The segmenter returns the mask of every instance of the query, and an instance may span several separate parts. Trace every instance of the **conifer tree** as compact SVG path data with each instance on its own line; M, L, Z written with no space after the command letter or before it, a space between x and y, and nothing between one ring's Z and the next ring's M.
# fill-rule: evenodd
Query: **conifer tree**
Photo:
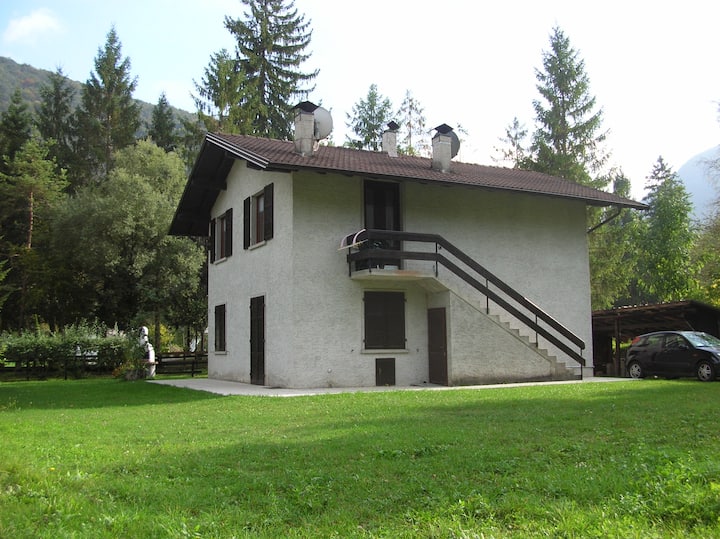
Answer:
M50 156L54 158L58 166L65 169L72 169L75 163L74 154L72 150L73 142L73 124L72 120L75 92L61 68L49 76L49 83L40 89L41 102L36 119L37 129L44 140L53 142L49 149Z
M426 120L424 114L424 109L418 101L407 89L405 97L397 113L398 120L401 128L402 137L400 141L399 151L407 155L416 155L429 156L430 150L426 135Z
M151 123L148 127L148 134L156 145L168 152L173 151L177 143L177 136L175 132L175 124L174 115L164 92L163 92L158 100L157 104L153 109Z
M537 129L534 133L530 157L527 168L561 177L575 182L600 188L607 185L607 178L595 177L606 160L601 145L607 135L601 131L602 110L596 109L596 99L590 93L590 85L584 62L570 43L569 39L560 28L555 27L550 38L550 50L543 53L543 70L536 69L537 87L542 99L533 101L536 118Z
M194 82L197 94L194 98L199 119L208 131L218 131L234 134L254 134L253 119L253 111L257 102L256 97L246 93L245 77L240 69L239 64L225 48L211 56L210 64L205 68L203 77L200 83Z
M77 112L77 130L78 143L77 150L84 161L85 181L98 181L106 178L112 168L114 152L133 144L140 124L140 108L132 96L138 80L130 76L131 63L129 58L123 58L121 51L122 47L114 27L108 33L104 48L98 50L98 54L95 60L95 69L83 87L81 104Z
M346 135L346 145L353 148L379 151L381 144L382 134L388 124L392 119L392 105L390 100L378 92L377 84L371 84L365 99L360 99L352 108L352 115L347 114L347 125L357 138Z
M0 163L0 171L7 170L7 166L11 163L16 154L31 137L32 129L32 117L28 109L28 105L23 99L19 88L13 92L8 108L0 116Z
M682 181L666 162L660 156L653 167L646 186L648 193L642 201L650 207L641 220L637 247L641 255L638 261L638 285L643 295L642 300L646 302L658 302L682 300L693 296L697 291L696 271L692 264L690 255L696 236L691 219L692 203Z
M225 25L237 41L236 50L237 72L243 72L242 97L233 107L243 108L251 114L252 134L273 138L288 139L292 137L292 107L307 96L313 87L307 85L318 75L318 70L304 72L299 68L310 56L306 51L311 39L310 21L306 21L294 6L294 0L241 0L247 9L244 19L225 17Z

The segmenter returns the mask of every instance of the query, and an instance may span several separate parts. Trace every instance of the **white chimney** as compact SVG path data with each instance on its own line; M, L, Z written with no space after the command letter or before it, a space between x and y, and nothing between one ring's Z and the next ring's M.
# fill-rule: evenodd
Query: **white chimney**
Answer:
M397 146L397 132L400 126L393 121L392 121L387 124L388 129L383 132L382 139L382 149L387 153L389 157L398 157Z
M318 107L309 101L306 101L294 106L295 112L294 126L295 124L294 141L295 151L304 156L312 155L314 144L314 128L315 130L314 110Z
M459 139L450 126L443 124L435 128L436 133L432 140L432 169L444 172L449 172L451 167L451 160L457 153L459 149Z

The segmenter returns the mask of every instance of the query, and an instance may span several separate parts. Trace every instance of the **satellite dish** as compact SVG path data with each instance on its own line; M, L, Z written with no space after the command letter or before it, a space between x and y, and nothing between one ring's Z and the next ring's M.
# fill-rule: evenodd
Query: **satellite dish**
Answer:
M321 140L327 138L333 130L333 121L330 112L320 106L314 110L314 138L317 140Z

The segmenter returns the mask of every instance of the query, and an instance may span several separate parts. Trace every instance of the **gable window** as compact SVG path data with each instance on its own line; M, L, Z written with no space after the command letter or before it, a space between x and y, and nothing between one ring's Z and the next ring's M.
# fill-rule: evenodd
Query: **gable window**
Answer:
M214 313L214 326L215 330L214 335L214 351L226 351L226 304L215 306Z
M364 349L406 349L405 328L405 296L403 292L366 291L364 295Z
M243 217L244 225L244 250L273 238L273 184L268 184L263 190L251 197L245 198L243 207L244 213Z
M226 258L232 255L232 231L233 213L231 208L223 214L215 219L212 219L210 225L210 261L214 262L217 260Z

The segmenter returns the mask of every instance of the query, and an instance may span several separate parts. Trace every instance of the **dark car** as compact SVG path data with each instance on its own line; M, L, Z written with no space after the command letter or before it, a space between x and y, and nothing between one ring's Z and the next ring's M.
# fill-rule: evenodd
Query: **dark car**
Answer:
M642 378L653 375L658 375L670 378L689 376L696 376L701 381L712 381L720 371L720 339L706 333L690 331L665 331L645 334L635 338L627 352L626 365L627 371L632 378Z

